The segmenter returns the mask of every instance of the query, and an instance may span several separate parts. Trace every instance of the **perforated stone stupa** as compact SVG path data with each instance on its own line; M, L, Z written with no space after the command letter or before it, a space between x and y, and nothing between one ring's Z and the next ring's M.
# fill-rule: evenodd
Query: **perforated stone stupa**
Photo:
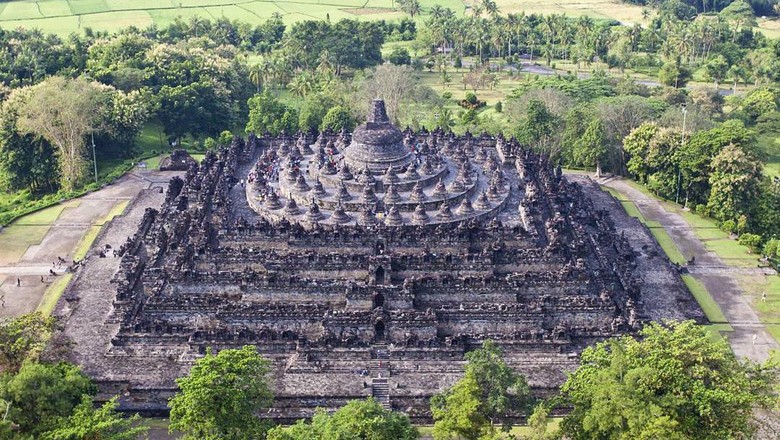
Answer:
M421 421L429 418L428 398L462 376L465 353L490 338L502 348L508 363L527 376L538 393L556 388L576 365L581 348L608 337L633 332L647 319L703 317L676 272L641 225L621 212L620 205L591 183L573 183L545 157L511 139L435 132L401 132L389 122L382 101L376 100L365 123L352 132L240 139L171 180L161 206L145 210L136 233L123 244L111 286L95 287L96 277L89 265L76 278L57 311L66 323L65 333L75 344L72 358L100 383L105 396L120 392L123 409L163 411L176 382L205 351L253 345L274 364L275 409L263 416L286 420L311 415L315 407L335 408L352 399L370 396Z

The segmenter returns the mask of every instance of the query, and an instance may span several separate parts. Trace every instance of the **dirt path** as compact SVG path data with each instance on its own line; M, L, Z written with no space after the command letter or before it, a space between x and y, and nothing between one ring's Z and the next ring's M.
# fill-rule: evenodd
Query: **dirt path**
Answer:
M734 278L735 274L758 276L777 275L773 270L762 268L740 268L727 265L718 255L708 250L702 240L697 237L693 229L681 215L667 211L659 201L644 194L631 186L624 180L617 178L603 178L596 180L602 185L612 188L625 196L627 200L633 202L647 220L659 222L686 258L695 257L695 265L689 266L689 271L692 276L703 284L720 308L735 332L726 335L735 354L756 361L764 361L769 358L771 349L780 349L780 345L769 334L751 305L743 290Z
M65 202L67 206L48 224L25 225L25 216L13 223L20 227L0 230L0 236L14 234L23 239L26 232L24 227L35 228L49 227L49 229L40 241L27 247L24 252L8 258L0 258L0 296L3 302L0 312L0 317L8 317L17 316L34 311L41 303L47 289L65 273L66 265L72 263L73 257L81 242L88 234L93 227L98 227L115 206L133 200L143 189L166 185L172 174L154 171L142 172L134 171L117 180L114 184L79 198ZM57 265L58 257L65 259L67 264ZM51 275L50 270L54 271L57 275Z

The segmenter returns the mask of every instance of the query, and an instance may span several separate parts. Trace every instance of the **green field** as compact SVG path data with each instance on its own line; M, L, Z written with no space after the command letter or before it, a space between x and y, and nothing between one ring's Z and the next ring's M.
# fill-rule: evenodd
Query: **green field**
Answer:
M63 35L88 27L102 31L115 31L128 26L146 27L152 24L164 27L178 17L186 19L193 17L212 19L223 17L259 24L277 12L288 23L311 19L327 19L335 20L346 18L369 20L378 19L398 19L405 16L402 12L395 10L393 0L283 0L279 1L259 0L38 0L0 1L0 27L7 29L19 27L38 28L47 32ZM497 5L503 13L520 13L565 14L573 17L585 15L598 19L614 19L629 25L642 22L640 6L622 3L617 0L563 0L559 1L523 0L498 0ZM450 8L458 14L465 14L467 5L476 4L476 0L420 0L423 14L434 4ZM772 19L761 19L758 28L770 38L780 38L780 21Z

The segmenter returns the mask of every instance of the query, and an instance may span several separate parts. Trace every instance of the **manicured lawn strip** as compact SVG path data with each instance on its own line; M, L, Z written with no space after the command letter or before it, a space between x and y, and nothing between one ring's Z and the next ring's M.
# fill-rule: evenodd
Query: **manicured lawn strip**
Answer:
M687 263L687 260L663 227L658 222L646 220L635 204L627 200L625 196L613 189L608 187L602 187L605 191L609 192L612 196L619 200L628 215L636 218L642 223L647 226L651 233L664 251L668 258L673 262L682 265Z
M64 292L68 284L72 278L73 274L68 273L60 276L47 288L41 301L36 310L48 315L52 313L59 299Z
M762 322L780 325L780 276L756 276L743 275L735 277L741 288L747 292ZM762 300L762 295L766 291L766 300Z
M682 253L663 227L659 226L655 227L649 227L650 231L669 259L674 263L681 265L686 264L688 260Z
M11 225L0 231L0 264L4 265L17 263L31 245L39 244L43 239L50 229L50 225L31 225L27 226Z
M76 201L71 201L46 208L20 218L3 229L0 233L0 264L10 264L18 262L24 254L29 246L39 244L48 232L51 226L61 214L64 209L78 206L80 202Z
M727 264L734 267L745 268L757 267L757 256L751 253L747 247L738 244L736 240L732 239L729 234L718 229L716 221L710 218L704 218L669 201L662 201L663 207L667 210L681 215L691 227L696 236L703 241L707 249L717 254ZM649 197L661 200L658 196L654 195L645 186L630 180L625 180L626 183Z
M716 303L703 285L691 275L682 275L682 279L697 301L704 312L709 321L713 323L726 323L728 322L717 303Z
M94 241L101 230L101 226L93 225L89 229L85 235L81 239L74 253L73 258L75 260L81 260L85 258Z
M727 324L712 324L703 326L705 330L709 333L710 338L714 341L720 340L724 340L728 342L726 337L723 333L733 332L733 328Z
M97 221L81 239L74 253L73 260L81 260L85 258L102 228L115 217L122 214L125 210L129 203L129 201L121 201L116 203L105 217Z

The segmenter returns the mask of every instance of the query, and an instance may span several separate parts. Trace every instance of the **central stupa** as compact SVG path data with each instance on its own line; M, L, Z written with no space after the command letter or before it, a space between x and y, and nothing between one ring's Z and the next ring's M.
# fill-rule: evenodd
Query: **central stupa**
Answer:
M391 166L399 170L409 165L414 159L412 152L404 146L403 141L404 136L390 121L386 112L384 101L379 99L374 99L366 123L357 127L352 134L352 143L344 150L344 160L352 170L363 170L367 168L373 173L380 174L385 172Z

